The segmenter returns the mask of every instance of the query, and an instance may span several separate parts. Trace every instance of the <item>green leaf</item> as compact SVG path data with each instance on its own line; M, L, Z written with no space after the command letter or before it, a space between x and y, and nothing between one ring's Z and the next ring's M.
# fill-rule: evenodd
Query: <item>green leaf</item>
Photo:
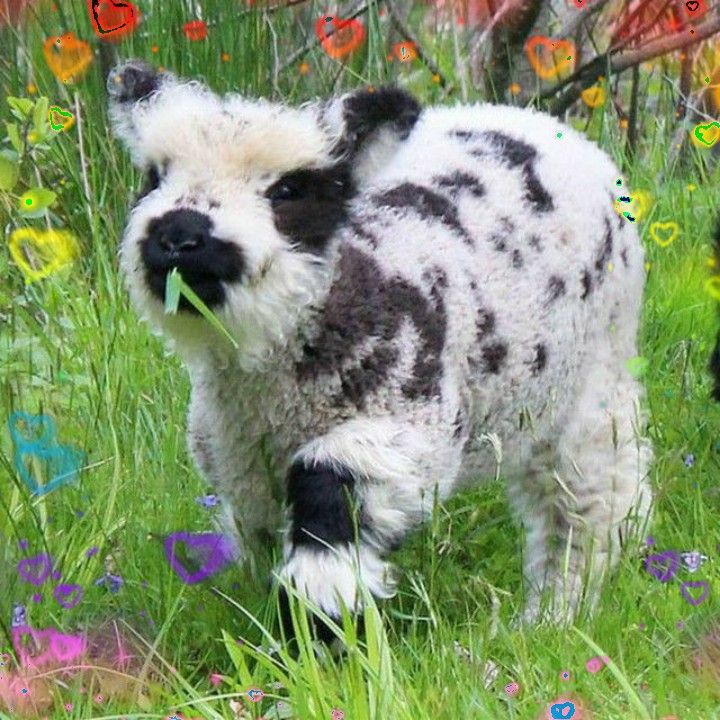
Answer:
M13 115L22 121L28 118L34 104L33 101L26 98L11 97L6 98L9 106L10 106Z
M13 147L18 153L22 153L23 149L23 144L20 137L19 129L16 123L5 122L7 134Z
M15 185L17 181L19 173L19 166L4 156L0 155L0 190L5 191L11 191Z
M165 314L175 314L178 308L180 296L180 283L181 278L177 268L175 268L166 276L165 301Z
M169 276L171 277L176 274L174 282L178 284L180 293L191 303L210 324L232 344L235 349L239 349L239 345L216 316L184 281L176 267ZM168 307L167 288L167 282L166 285L166 312ZM171 291L171 301L173 291Z
M49 128L48 115L49 102L47 97L41 97L36 101L33 113L33 127L40 137L44 138Z
M30 189L20 197L20 210L23 215L27 217L37 217L43 214L45 210L53 204L57 197L56 193L41 187L35 187Z

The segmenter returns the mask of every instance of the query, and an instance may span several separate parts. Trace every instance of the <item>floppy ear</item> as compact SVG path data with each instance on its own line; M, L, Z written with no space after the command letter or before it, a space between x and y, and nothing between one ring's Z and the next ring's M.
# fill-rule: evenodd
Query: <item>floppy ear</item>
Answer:
M384 86L374 90L360 90L342 96L326 105L322 115L322 121L338 139L331 152L333 156L351 161L354 178L360 182L370 179L394 154L400 145L409 135L419 118L421 111L420 103L405 90L394 86Z

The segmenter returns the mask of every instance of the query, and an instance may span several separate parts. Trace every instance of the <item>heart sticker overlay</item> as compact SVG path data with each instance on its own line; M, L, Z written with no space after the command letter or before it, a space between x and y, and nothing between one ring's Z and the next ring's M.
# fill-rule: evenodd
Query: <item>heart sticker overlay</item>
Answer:
M699 0L688 0L685 4L686 8L691 12L695 12L700 7L700 3Z
M43 630L36 630L26 626L21 627L12 628L12 636L13 644L21 666L38 669L54 661L63 663L80 658L85 652L87 648L87 641L83 635L68 635L51 628ZM37 648L47 647L41 654L32 655L28 652L29 647L20 641L23 635L29 635ZM39 641L47 640L46 644Z
M689 581L683 582L680 588L681 594L686 601L693 606L698 606L706 599L709 593L709 586L707 581ZM703 588L703 592L696 599L689 591L689 589L696 589L699 588Z
M331 716L332 720L344 720L344 711L337 709L332 709L331 714Z
M720 275L715 275L707 280L705 284L705 288L708 293L716 300L720 300Z
M34 416L21 412L16 412L9 417L8 424L16 447L14 457L16 470L31 491L39 495L43 495L72 480L78 472L85 458L83 452L69 446L54 443L55 429L52 419L47 416ZM28 468L27 460L41 460L48 482L42 485L37 482ZM45 428L39 439L28 441L18 429L21 422L30 427L41 426Z
M93 59L91 47L87 42L80 40L71 31L61 36L51 36L43 43L43 52L49 68L60 82L67 83L79 79L87 70Z
M54 421L49 415L34 415L21 411L16 411L9 416L8 423L9 430L14 443L18 446L23 445L37 445L43 447L49 446L55 442L56 430Z
M69 264L81 253L77 240L69 231L61 230L41 230L27 227L17 229L12 232L8 241L9 249L14 262L20 269L25 277L26 284L45 278Z
M230 537L224 535L212 533L200 533L178 532L166 537L164 541L165 554L171 567L186 584L195 584L220 571L237 557L237 551ZM183 546L193 553L188 553L195 562L201 564L200 568L192 573L176 558L175 546Z
M114 41L132 33L136 28L140 15L136 7L130 2L115 2L115 0L88 0L88 8L94 29L98 37Z
M38 554L38 555L20 560L17 566L18 572L23 579L35 586L41 586L49 575L52 569L52 560L50 556L46 554Z
M53 591L53 597L64 609L71 609L77 605L84 595L84 591L82 587L76 584L58 584ZM65 599L70 596L69 600Z
M678 224L672 221L667 222L655 222L650 225L650 234L653 240L661 247L667 247L678 237L680 232Z
M581 98L586 105L591 108L596 108L601 106L605 103L606 96L605 89L601 86L591 86L581 92Z
M246 692L248 696L253 703L259 702L264 696L264 693L261 689L253 688Z
M600 671L605 665L609 660L608 656L599 657L601 656L596 656L586 661L586 668L590 673L594 674Z
M566 720L573 717L575 713L575 707L572 702L566 701L568 702L553 704L550 708L551 717L555 719L562 719Z
M664 583L669 581L674 575L680 562L680 558L677 552L670 550L662 553L650 555L645 560L645 569L659 581Z
M516 695L519 691L519 683L513 682L505 686L504 690L508 696L512 696Z
M48 119L51 129L56 132L60 132L68 130L75 122L73 113L68 110L64 110L58 106L53 106L49 108L48 115ZM69 119L65 121L59 120L54 123L54 114L58 115Z
M712 147L720 137L720 122L714 121L707 124L699 124L694 129L694 137L705 146Z
M207 26L205 22L199 19L187 22L183 26L183 32L188 39L192 41L200 41L206 39L208 35Z
M323 49L332 59L340 59L354 52L363 42L365 38L365 27L359 19L350 19L328 18L324 16L315 21L315 32L321 43ZM334 32L329 32L332 27Z
M568 70L574 66L575 46L573 42L568 40L553 40L545 36L536 35L529 38L526 44L526 52L531 66L538 76L543 79L551 79L557 77L561 71ZM556 62L556 55L562 59ZM535 51L540 49L540 55Z

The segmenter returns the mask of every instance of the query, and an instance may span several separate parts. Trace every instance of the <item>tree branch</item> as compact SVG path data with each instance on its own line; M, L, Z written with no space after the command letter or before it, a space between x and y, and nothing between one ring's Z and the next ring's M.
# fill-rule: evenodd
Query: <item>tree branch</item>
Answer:
M554 115L560 115L574 102L578 99L583 90L596 82L599 75L617 73L646 61L689 46L708 38L720 31L720 14L716 13L714 17L696 26L694 35L678 34L659 38L649 42L641 48L620 54L615 50L610 49L605 53L594 58L561 82L540 94L540 100L546 100L558 94L561 89L567 88L549 108L549 112Z

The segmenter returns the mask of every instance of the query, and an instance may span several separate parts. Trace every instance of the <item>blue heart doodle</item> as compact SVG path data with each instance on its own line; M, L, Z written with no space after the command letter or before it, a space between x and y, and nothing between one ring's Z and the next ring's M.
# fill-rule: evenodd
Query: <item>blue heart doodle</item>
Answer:
M16 470L33 494L44 495L72 480L77 474L86 457L85 453L70 446L55 443L55 423L48 415L33 415L23 412L15 412L9 417L8 426L16 447L14 458ZM29 457L36 457L45 463L48 482L40 486L31 474L25 461ZM20 423L24 423L25 427L33 434L29 437L20 430Z

